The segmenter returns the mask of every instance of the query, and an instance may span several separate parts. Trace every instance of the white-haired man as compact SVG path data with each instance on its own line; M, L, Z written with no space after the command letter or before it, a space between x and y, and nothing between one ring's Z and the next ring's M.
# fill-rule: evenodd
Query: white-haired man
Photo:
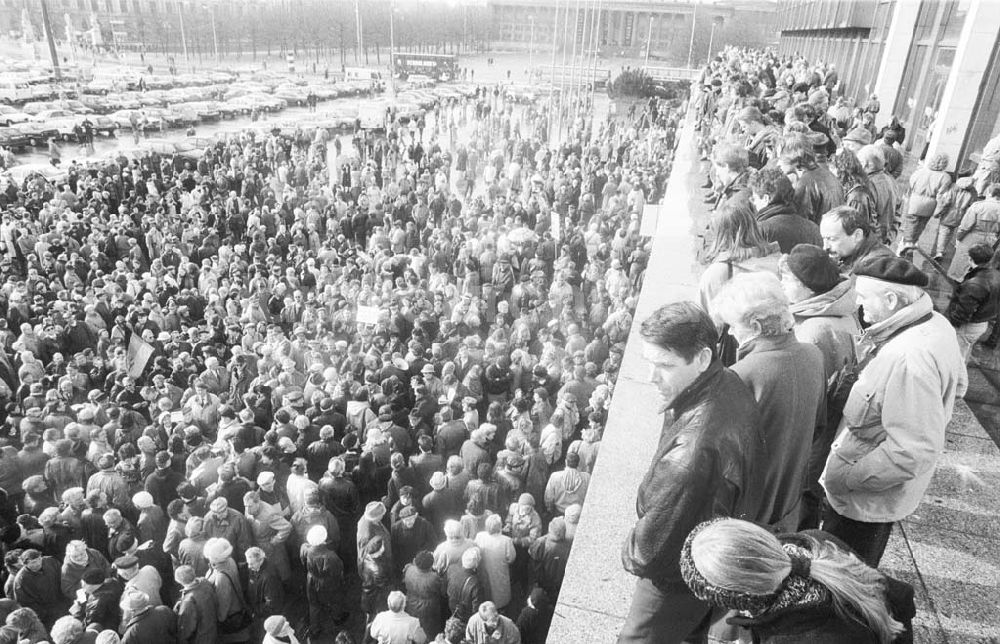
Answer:
M894 524L912 513L921 502L945 443L945 428L952 415L955 399L965 394L968 377L953 327L941 314L934 312L931 299L923 290L929 278L903 258L876 256L859 263L854 269L858 302L863 308L865 321L869 324L859 346L859 376L844 406L843 417L821 480L826 493L822 528L846 542L870 565L877 568Z
M427 637L420 625L419 619L405 613L406 597L402 592L394 591L388 595L387 605L389 610L378 613L374 618L370 626L370 634L377 642L387 644L423 644L427 641Z
M825 424L825 410L822 406L826 388L822 353L814 345L798 342L793 331L794 323L789 302L778 279L771 273L757 272L738 274L719 291L712 303L713 313L721 321L729 325L732 334L739 344L739 360L731 367L752 390L760 413L758 426L767 447L757 470L761 502L755 519L780 531L793 532L798 529L803 491L814 431L817 427Z

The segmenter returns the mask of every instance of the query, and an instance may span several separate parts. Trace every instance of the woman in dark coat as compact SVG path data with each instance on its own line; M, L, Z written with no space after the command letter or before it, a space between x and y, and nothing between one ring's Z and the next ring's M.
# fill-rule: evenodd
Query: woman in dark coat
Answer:
M411 563L407 564L403 570L403 582L407 599L405 612L419 619L421 627L427 634L436 634L442 632L444 625L443 614L441 577L432 569L433 555L427 550L418 553Z
M738 611L738 616L729 618L729 624L750 630L755 644L791 644L796 641L817 644L881 644L912 642L910 623L915 612L912 587L887 577L863 563L841 541L821 531L808 531L779 537L752 523L735 519L719 518L698 525L687 538L681 554L681 569L684 580L695 596L715 606Z

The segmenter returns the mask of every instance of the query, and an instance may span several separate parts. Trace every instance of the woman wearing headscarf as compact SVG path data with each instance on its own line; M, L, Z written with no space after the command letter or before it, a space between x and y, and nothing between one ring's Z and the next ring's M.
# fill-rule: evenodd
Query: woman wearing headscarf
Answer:
M214 586L217 602L217 613L219 625L218 640L219 644L248 642L250 638L250 619L244 619L249 613L244 597L242 584L236 564L232 556L233 546L225 538L211 538L205 543L204 554L209 564L209 570L205 578Z
M819 531L802 532L779 537L754 524L736 519L720 518L700 524L688 536L681 554L681 570L685 582L695 596L717 607L739 612L727 622L749 630L757 643L808 642L812 644L886 644L901 640L915 611L912 588L889 578L865 564L835 537Z

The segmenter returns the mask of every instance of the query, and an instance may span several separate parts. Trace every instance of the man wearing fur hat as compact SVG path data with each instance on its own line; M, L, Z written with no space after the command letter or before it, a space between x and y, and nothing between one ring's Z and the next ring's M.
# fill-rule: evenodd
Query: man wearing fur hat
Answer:
M846 542L869 566L878 566L894 523L910 515L920 503L944 448L945 428L951 417L956 399L965 393L968 378L955 333L945 316L934 312L930 296L923 291L929 278L904 259L890 256L869 258L855 267L857 298L868 326L859 345L860 376L851 391L821 481L826 492L822 529Z

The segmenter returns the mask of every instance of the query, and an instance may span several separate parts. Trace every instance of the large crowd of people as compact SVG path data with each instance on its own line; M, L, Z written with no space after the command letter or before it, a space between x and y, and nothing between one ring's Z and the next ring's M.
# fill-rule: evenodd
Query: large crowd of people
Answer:
M999 138L989 143L978 166L951 171L948 156L936 153L909 165L900 148L906 132L894 117L879 131L873 126L881 107L875 95L859 106L842 95L839 75L832 67L770 52L727 49L707 66L692 108L705 175L707 223L701 253L707 265L698 288L699 301L666 303L641 324L642 350L667 415L653 461L638 491L638 518L622 551L623 565L639 579L619 641L663 644L686 642L913 642L914 589L878 570L895 522L910 516L921 502L945 446L945 429L968 384L966 365L977 340L995 347L999 324L986 339L987 325L1000 314L1000 191ZM917 250L952 294L937 311L929 293L930 275L913 262ZM938 231L929 242L920 236L935 217Z
M0 642L188 643L334 641L542 644L546 635L595 461L649 251L638 227L645 203L658 201L670 170L680 105L651 99L626 119L595 122L572 110L560 116L544 105L515 105L485 85L473 98L442 101L418 122L344 140L306 131L243 134L220 141L195 162L149 154L83 166L72 162L65 182L50 184L37 175L0 185L0 487L5 599L0 602ZM564 124L560 145L550 145L556 123Z

